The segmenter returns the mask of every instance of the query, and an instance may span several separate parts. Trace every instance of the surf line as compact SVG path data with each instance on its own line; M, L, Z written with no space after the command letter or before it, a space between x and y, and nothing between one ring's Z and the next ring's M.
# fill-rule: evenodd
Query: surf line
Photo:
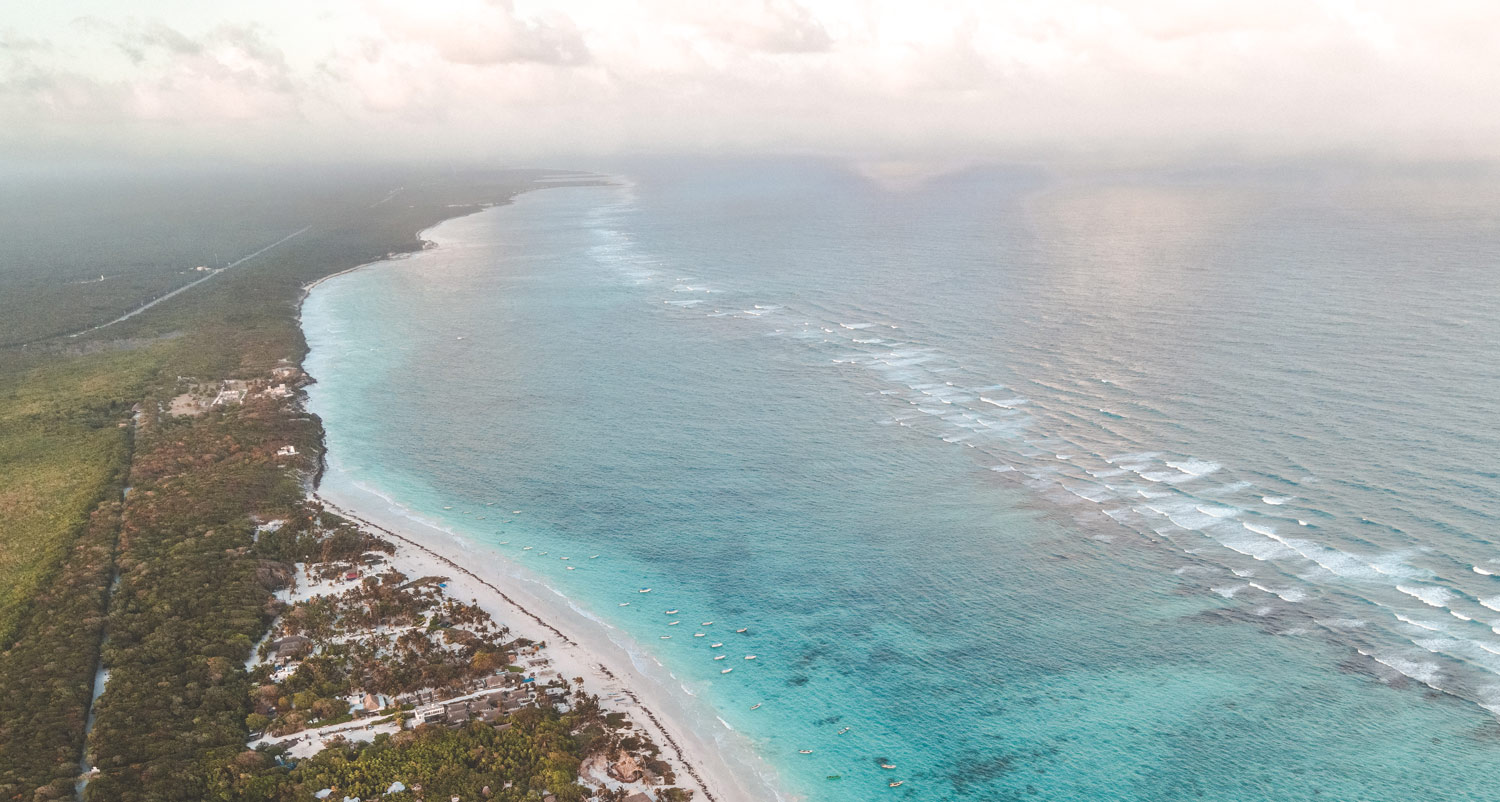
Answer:
M341 515L399 540L423 552L493 591L507 603L545 628L569 645L574 646L579 645L553 626L511 598L498 588L452 560L413 540L351 513L323 498L317 493L311 494L320 503L332 509Z
M419 543L351 513L313 492L311 496L321 504L360 524L390 536L419 550L460 572L493 591L514 608L532 619L571 646L579 646L557 629L512 599L497 587L446 557ZM663 739L672 749L685 770L695 781L708 802L718 802L693 764L687 759L683 750L651 709L642 702L633 690L622 685L621 690L656 728ZM619 682L618 678L603 665L599 664L598 669L611 680Z
M706 798L712 802L717 802L708 786L702 779L691 762L687 760L682 749L673 738L669 731L658 719L654 713L649 707L642 703L633 690L622 685L620 691L634 702L636 706L650 721L656 728L661 736L671 747L687 772L697 783ZM614 674L602 663L596 667L608 678L618 682Z

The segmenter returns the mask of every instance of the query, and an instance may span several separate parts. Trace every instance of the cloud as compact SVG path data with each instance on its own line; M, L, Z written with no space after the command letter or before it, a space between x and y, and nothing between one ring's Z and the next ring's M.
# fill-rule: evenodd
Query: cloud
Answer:
M509 0L438 0L415 5L405 2L378 2L371 7L382 28L393 41L420 42L433 48L443 59L457 64L480 65L531 63L558 65L575 65L587 63L590 57L589 49L570 18L558 12L543 18L521 18Z
M302 79L256 30L242 26L222 26L199 36L181 37L176 29L118 27L108 32L95 32L83 48L78 40L52 40L48 46L21 52L0 48L0 156L0 161L31 163L118 160L216 161L250 158L298 158L298 149L307 146L297 135L306 132L302 104L312 100Z
M794 0L701 0L694 3L657 3L652 6L657 13L668 18L675 17L694 25L705 35L749 49L771 53L812 53L825 52L831 48L834 41L824 26L809 9Z
M417 5L396 0L331 0L313 12L270 4L206 25L132 6L142 22L98 12L92 24L0 34L0 142L45 150L60 142L115 147L118 131L95 123L115 120L134 133L130 148L236 153L519 160L620 152L811 152L906 163L1025 159L1277 158L1316 155L1392 158L1500 158L1500 6L1477 0L1374 0L1356 5L1337 0L1271 0L1228 7L1189 0L930 0L922 5L889 0L433 0Z
M117 31L115 45L135 64L142 64L155 52L164 52L179 55L194 56L203 52L203 45L160 22L154 22L143 26L134 26L130 29ZM113 26L100 24L100 28L108 30Z

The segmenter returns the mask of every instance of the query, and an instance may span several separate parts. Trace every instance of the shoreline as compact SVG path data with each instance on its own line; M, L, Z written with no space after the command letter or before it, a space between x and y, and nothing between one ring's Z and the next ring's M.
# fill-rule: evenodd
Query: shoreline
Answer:
M719 738L707 737L683 723L688 717L681 697L665 679L653 677L637 663L636 656L661 664L643 650L630 649L614 638L624 635L596 618L543 581L520 574L522 570L497 554L485 554L485 562L466 565L462 536L403 514L400 505L362 487L356 491L384 501L385 511L370 508L381 505L350 498L335 489L321 487L310 494L311 499L360 526L393 541L398 548L390 563L408 576L441 575L448 577L448 596L481 606L493 619L517 635L546 644L543 651L561 676L584 678L583 688L598 697L602 709L625 714L640 731L659 743L663 758L673 765L680 786L694 789L709 802L757 802L801 799L781 792L773 783L772 772L746 743L726 744L724 740L741 738L737 732L726 729ZM727 752L750 759L731 764ZM599 633L587 633L591 623L607 629Z
M649 678L633 658L640 656L664 666L643 649L633 651L611 635L619 632L544 582L504 570L492 562L471 569L463 564L466 555L462 536L400 513L400 505L375 492L362 489L374 498L363 501L350 499L325 484L329 468L327 433L319 424L324 447L307 491L310 499L379 535L393 540L399 549L391 562L407 575L450 574L450 595L477 603L498 622L535 641L548 641L546 651L563 675L584 677L584 689L598 696L601 707L624 714L662 747L662 757L675 767L680 787L692 788L709 802L743 802L800 799L777 789L772 771L739 733L727 728L718 738L703 735L682 724L681 700L659 679ZM304 285L298 302L297 325L305 330L303 306L313 290L332 278L412 256L436 246L423 237L440 223L416 234L424 246L336 272ZM443 221L452 220L513 203L526 189L510 198ZM732 767L726 757L723 739L739 740L732 751L741 759ZM609 630L589 638L578 634L592 623ZM370 509L378 499L392 509L386 515ZM314 384L318 378L305 370L306 352L297 364ZM564 600L560 605L547 601L545 592ZM498 554L484 555L518 569ZM572 624L555 622L577 617Z
M556 627L516 600L495 584L427 545L390 528L377 524L315 492L309 498L341 516L377 534L398 541L398 552L391 557L392 566L413 578L422 574L431 565L404 552L403 546L417 551L430 560L459 573L462 577L448 577L456 587L450 593L456 597L462 592L474 594L470 597L501 623L515 632L514 617L495 614L495 598L486 599L482 591L477 593L467 582L474 582L504 603L503 607L515 612L560 639L567 647L584 652L591 660L598 658ZM672 752L664 752L669 762L694 781L690 784L679 782L680 786L690 786L710 802L728 802L714 794L688 753L651 708L645 704L631 688L622 684L618 689L596 688L585 673L584 689L601 697L601 707L626 714L634 720L636 711L654 728L653 740L660 739ZM611 682L619 682L618 676L602 660L591 667ZM602 691L622 694L631 700L633 707L610 704ZM549 657L557 657L557 644L548 641L544 650ZM559 669L570 661L559 661Z

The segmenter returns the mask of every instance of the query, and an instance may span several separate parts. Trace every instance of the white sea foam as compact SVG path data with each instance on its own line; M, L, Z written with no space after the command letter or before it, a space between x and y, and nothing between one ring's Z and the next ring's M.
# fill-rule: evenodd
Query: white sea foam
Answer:
M1283 559L1295 553L1284 545L1273 540L1239 536L1236 530L1221 527L1215 530L1219 535L1219 542L1225 547L1260 561Z
M1251 581L1248 585L1269 594L1276 596L1289 603L1299 603L1306 600L1308 596L1306 592L1299 588L1274 589Z
M1203 530L1221 523L1223 519L1199 508L1190 501L1179 500L1158 499L1144 506L1166 517L1179 527L1191 530Z
M1094 503L1100 503L1112 498L1113 494L1106 488L1096 485L1080 485L1064 483L1061 485L1075 496Z
M1291 496L1276 497L1268 496L1263 496L1262 499L1263 503L1270 505L1277 506L1282 505L1296 498Z
M1427 630L1435 632L1441 632L1445 631L1445 627L1434 623L1421 621L1410 617L1400 613L1393 613L1394 617L1401 622Z
M1393 655L1377 655L1359 649L1362 654L1391 669L1409 678L1435 688L1441 676L1441 670L1438 664L1430 662L1421 662Z
M1165 464L1185 474L1195 477L1204 476L1219 471L1222 466L1213 462L1196 459L1188 459L1179 461L1166 461Z
M1434 586L1422 585L1399 584L1395 587L1399 591L1419 600L1432 607L1445 607L1454 596L1453 592L1445 588Z

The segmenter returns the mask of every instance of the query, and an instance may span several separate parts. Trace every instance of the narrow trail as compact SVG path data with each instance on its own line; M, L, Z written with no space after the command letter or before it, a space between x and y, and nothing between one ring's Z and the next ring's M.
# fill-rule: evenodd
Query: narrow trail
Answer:
M85 802L85 789L91 777L92 763L90 751L90 741L96 720L96 706L108 682L109 674L104 664L104 646L108 639L108 617L115 593L120 583L121 577L118 561L119 557L119 538L124 525L124 505L130 494L130 484L121 486L119 500L122 506L117 526L114 547L110 558L112 563L111 579L106 589L103 610L105 621L99 636L99 653L93 678L90 698L86 711L83 747L79 755L79 774L74 787L76 802ZM133 458L135 436L139 429L141 413L138 409L131 418L130 427L131 453Z

